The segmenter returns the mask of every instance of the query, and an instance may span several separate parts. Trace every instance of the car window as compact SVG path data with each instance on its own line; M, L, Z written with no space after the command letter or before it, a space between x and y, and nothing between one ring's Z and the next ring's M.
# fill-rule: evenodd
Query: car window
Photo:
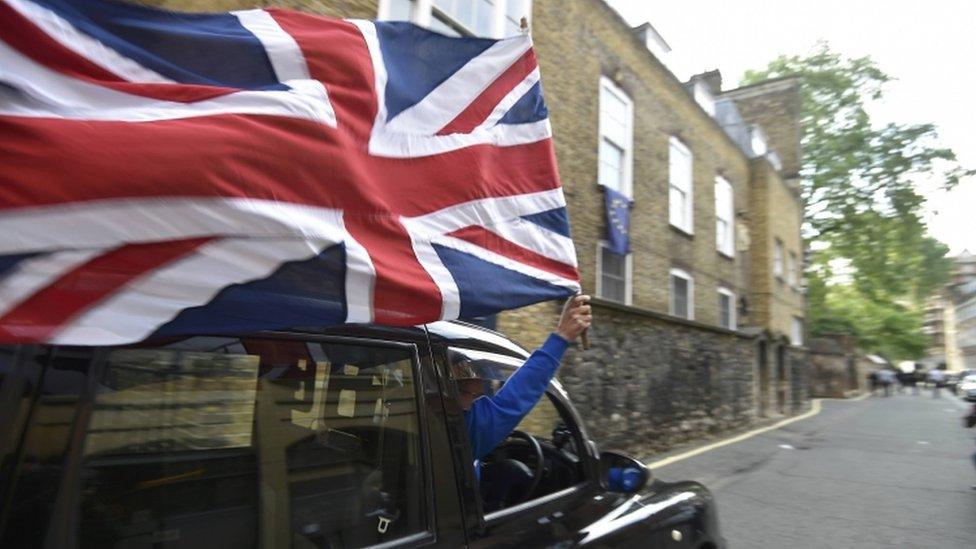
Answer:
M543 474L538 486L529 499L535 499L578 484L584 480L584 469L580 452L579 430L574 427L573 419L555 404L554 397L547 392L514 429L529 434L539 442L544 455ZM463 362L465 374L483 379L483 398L492 398L525 360L486 352L451 347L448 354L449 360ZM514 438L504 441L481 461L481 488L483 497L490 499L490 484L498 478L498 474L488 470L504 460L515 460L534 470L536 466L534 454L523 440ZM484 501L486 510L496 511L501 509L499 501ZM502 478L500 482L507 483L512 479ZM505 468L511 469L511 464L505 464Z
M551 440L554 431L564 424L558 410L555 406L549 399L544 397L520 423L517 429L528 433L540 439Z
M242 547L351 547L382 543L428 530L428 511L414 374L416 367L413 348L268 339L205 338L199 337L103 351L65 350L45 372L44 390L31 417L24 471L3 539L43 540L49 525L71 524L57 545L90 547L223 546Z

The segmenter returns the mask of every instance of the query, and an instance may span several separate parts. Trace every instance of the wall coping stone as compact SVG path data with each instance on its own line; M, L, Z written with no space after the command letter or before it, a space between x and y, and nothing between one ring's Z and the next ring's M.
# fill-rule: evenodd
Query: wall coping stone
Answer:
M630 305L626 305L616 302L600 298L592 297L590 303L591 305L663 321L722 334L735 336L744 339L752 340L756 339L756 335L746 333L736 330L732 330L695 321L676 317L651 310Z

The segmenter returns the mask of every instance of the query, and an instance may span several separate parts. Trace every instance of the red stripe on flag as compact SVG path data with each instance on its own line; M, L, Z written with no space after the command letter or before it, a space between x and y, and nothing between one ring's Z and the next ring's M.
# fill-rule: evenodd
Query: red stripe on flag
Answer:
M440 291L435 282L418 261L409 235L401 223L388 217L376 218L346 215L344 219L346 228L361 245L369 252L376 274L373 298L374 319L376 323L395 325L414 325L440 318L442 306Z
M305 57L311 78L320 81L325 85L337 117L338 123L354 140L360 148L366 148L378 108L375 90L375 76L371 56L365 41L358 27L350 22L298 12L273 8L265 9L286 33L293 37Z
M575 267L550 258L508 240L480 226L470 226L450 233L447 235L457 238L486 249L513 260L573 281L579 281L579 274Z
M439 135L446 135L456 133L469 133L486 120L491 113L501 100L529 75L537 66L534 51L530 48L497 79L493 82L471 103L460 114L437 133Z
M265 116L220 115L140 123L10 117L0 117L0 150L4 151L3 168L0 172L0 210L118 198L209 197L253 198L342 209L352 214L417 216L475 199L511 196L554 189L560 186L551 139L508 147L480 145L432 156L405 159L373 157L342 133L305 120Z
M71 77L121 92L155 99L186 103L214 98L238 91L232 88L182 84L130 82L94 63L58 42L6 3L0 2L0 39L27 57L50 69Z
M21 303L0 318L0 341L22 343L46 341L52 337L74 318L108 298L134 280L162 266L184 257L212 239L202 238L178 241L124 246L95 258L62 276L58 280Z

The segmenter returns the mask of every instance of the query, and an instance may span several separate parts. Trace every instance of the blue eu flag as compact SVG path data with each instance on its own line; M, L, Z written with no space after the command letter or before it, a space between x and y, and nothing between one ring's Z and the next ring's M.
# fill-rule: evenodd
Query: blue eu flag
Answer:
M604 187L607 224L607 233L606 238L609 244L609 251L619 255L630 254L629 237L630 200L622 194L608 187Z

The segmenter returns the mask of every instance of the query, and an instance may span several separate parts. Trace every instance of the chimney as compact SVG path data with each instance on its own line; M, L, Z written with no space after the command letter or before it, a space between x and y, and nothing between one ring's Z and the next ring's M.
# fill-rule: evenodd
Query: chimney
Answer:
M671 48L663 38L649 22L647 22L633 29L635 34L644 44L647 49L660 61L666 65L667 54L671 52Z

